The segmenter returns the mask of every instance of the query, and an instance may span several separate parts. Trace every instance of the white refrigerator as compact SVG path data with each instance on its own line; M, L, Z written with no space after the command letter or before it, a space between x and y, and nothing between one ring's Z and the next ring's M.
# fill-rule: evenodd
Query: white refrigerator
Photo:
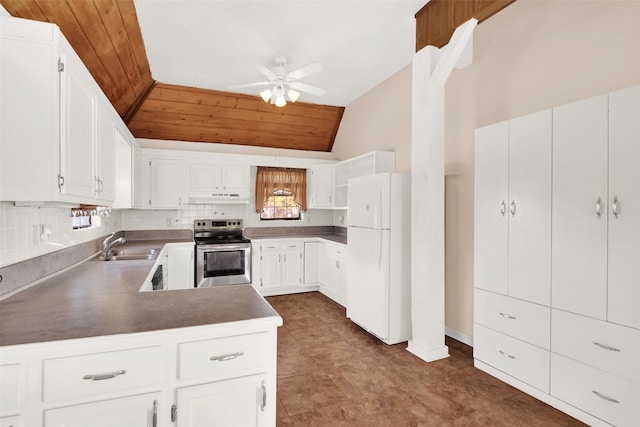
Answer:
M411 292L410 191L410 176L396 173L382 173L348 180L347 218L348 232L347 244L349 257L347 280L347 317L364 329L388 344L393 344L409 340L411 336Z

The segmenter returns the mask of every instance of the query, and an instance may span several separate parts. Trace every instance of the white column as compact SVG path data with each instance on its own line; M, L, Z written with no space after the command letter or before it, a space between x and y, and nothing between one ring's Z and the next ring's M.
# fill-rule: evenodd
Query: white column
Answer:
M444 201L444 132L445 84L454 66L467 65L470 61L471 38L478 20L472 19L456 29L448 45L441 49L429 45L414 55L412 80L412 156L411 215L412 236L411 247L412 336L407 350L428 362L448 357L448 348L444 342L445 331L444 314L445 300Z

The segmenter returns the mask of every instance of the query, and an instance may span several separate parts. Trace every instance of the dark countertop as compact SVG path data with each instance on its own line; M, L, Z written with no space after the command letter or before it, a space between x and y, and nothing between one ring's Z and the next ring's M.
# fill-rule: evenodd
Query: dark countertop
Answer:
M340 234L276 234L271 234L273 235L253 237L251 239L252 241L256 240L279 239L312 239L318 238L323 239L342 244L347 244L347 236Z
M98 336L152 331L271 317L277 317L281 323L278 315L252 285L240 285L168 291L138 292L156 260L100 261L95 257L64 272L26 289L0 302L0 345L4 346ZM133 241L117 246L115 250L161 248L166 243L189 242L185 240L155 240Z

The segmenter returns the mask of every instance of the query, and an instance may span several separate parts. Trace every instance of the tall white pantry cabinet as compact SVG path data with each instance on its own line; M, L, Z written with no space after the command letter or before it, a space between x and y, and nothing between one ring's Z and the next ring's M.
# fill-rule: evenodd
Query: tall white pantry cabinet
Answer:
M474 314L474 358L477 367L591 425L637 426L640 421L640 86L600 96L476 129L475 165Z

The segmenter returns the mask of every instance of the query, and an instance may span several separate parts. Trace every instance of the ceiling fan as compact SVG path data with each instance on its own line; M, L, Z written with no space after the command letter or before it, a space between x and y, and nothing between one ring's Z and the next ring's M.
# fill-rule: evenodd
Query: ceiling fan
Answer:
M274 61L275 67L273 71L261 65L257 67L258 71L265 75L268 80L259 82L231 86L230 89L233 89L258 86L272 86L272 88L263 90L260 94L264 101L275 105L281 107L285 106L287 98L291 102L296 102L300 95L300 92L304 92L319 96L323 96L327 90L297 81L304 77L317 73L323 69L321 65L317 63L312 63L287 73L284 67L287 62L287 58L283 56L275 56Z

